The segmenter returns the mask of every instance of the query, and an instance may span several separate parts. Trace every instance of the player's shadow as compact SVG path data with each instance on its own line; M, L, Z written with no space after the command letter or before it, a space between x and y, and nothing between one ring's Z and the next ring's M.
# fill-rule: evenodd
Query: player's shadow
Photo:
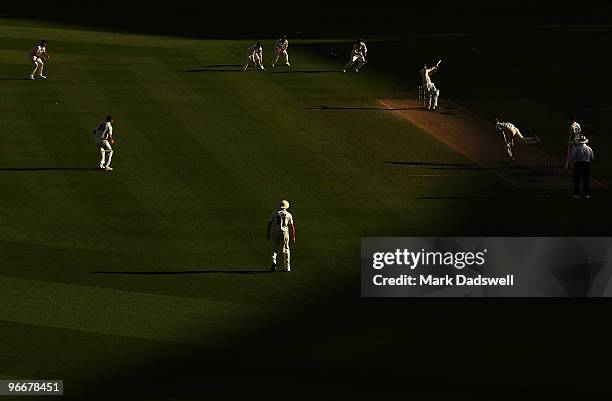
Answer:
M308 110L369 110L392 111L396 111L407 110L418 109L416 108L408 108L410 107L402 108L397 108L375 107L338 107L320 106L315 107L307 107L303 109Z
M429 162L425 162L417 161L419 162L403 161L386 161L383 163L388 164L403 165L408 166L429 167L433 169L479 169L482 167L464 163L451 163Z
M8 77L7 77L3 78L0 78L0 81L18 81L29 80L26 78Z
M0 168L0 171L29 172L28 171L36 172L37 171L97 171L101 170L100 168L90 167L40 167L38 168Z
M239 64L215 64L213 65L206 65L199 67L202 68L214 68L229 67L233 67L237 68L243 66Z
M239 66L237 66L232 69L222 69L218 68L202 69L194 69L184 70L183 72L191 73L206 72L245 72L240 69L239 68L238 70Z
M273 273L269 270L186 270L184 271L93 271L94 274L123 275L190 275L213 274L234 274L243 275L264 274Z
M339 71L337 70L290 70L286 71L271 71L271 73L278 74L289 74L294 73L305 74L309 74L330 73L339 73Z

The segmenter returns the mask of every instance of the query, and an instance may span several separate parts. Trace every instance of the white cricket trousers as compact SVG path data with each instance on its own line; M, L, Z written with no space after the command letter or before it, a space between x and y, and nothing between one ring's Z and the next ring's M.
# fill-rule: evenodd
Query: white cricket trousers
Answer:
M289 233L286 231L282 231L273 233L272 238L272 262L275 266L277 262L277 255L282 252L284 260L283 266L286 270L290 270L290 256L289 237Z
M275 65L282 54L283 57L286 65L287 64L288 66L289 62L289 58L287 50L282 50L284 51L277 51L277 55L274 63Z
M428 99L428 101L427 105L428 109L434 109L438 107L438 100L440 92L435 86L433 83L428 83L426 86L426 91Z
M260 54L255 53L255 54L246 56L245 62L242 68L243 71L246 71L250 63L253 63L255 67L259 67L260 69L264 69L261 59L259 55Z
M30 75L32 76L36 75L40 76L43 74L44 64L43 60L40 58L35 56L30 58L30 60L32 63L33 69Z
M357 64L355 68L355 71L359 71L359 70L366 62L366 61L363 55L352 55L348 62L347 63L344 68L344 70L346 70L350 67L357 62Z
M103 166L110 166L113 154L113 150L108 140L104 140L100 142L97 142L96 146L97 146L100 152L101 156L100 165Z
M512 140L517 140L517 142L524 144L536 144L540 142L538 138L536 137L525 137L523 136L518 128L515 127L511 130L512 134Z

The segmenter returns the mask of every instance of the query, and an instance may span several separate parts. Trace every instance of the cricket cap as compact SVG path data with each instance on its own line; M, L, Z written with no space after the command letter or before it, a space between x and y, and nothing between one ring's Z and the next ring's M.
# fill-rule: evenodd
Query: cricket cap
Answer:
M289 207L289 202L286 200L282 200L279 205L280 208L283 209L288 209Z

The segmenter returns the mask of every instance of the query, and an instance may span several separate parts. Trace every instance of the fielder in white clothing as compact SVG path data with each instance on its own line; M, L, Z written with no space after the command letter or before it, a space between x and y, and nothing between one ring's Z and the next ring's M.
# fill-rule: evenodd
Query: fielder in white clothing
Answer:
M43 75L44 63L50 57L47 52L47 40L41 40L39 44L31 49L28 54L28 58L32 63L33 69L31 73L28 78L31 80L38 78L42 79L46 79L46 76Z
M427 110L436 110L438 106L438 100L440 92L432 81L431 79L431 75L436 72L439 68L440 61L435 66L430 68L425 64L421 70L420 69L420 74L422 79L422 83L427 101Z
M355 65L355 72L358 72L359 70L366 62L367 51L368 51L366 46L362 39L358 39L358 40L354 42L349 60L342 71L345 72L352 66Z
M540 138L536 136L528 137L524 137L521 133L519 129L511 123L507 122L501 122L497 119L495 119L495 128L497 132L501 134L503 141L505 150L510 160L514 160L513 148L515 144L515 141L522 144L536 144L541 143Z
M283 56L285 63L286 66L290 66L289 62L288 49L289 43L286 36L283 35L282 37L278 39L275 45L276 57L275 61L270 66L274 67L280 57Z
M261 70L265 70L263 63L263 49L261 44L258 41L256 44L251 46L247 49L245 62L242 68L243 71L246 71L250 63L253 63L255 67L259 67Z
M278 208L271 216L268 223L268 240L272 239L272 262L271 271L277 271L277 255L282 251L284 260L284 271L291 271L290 262L290 231L292 243L295 243L295 227L292 216L287 210L289 207L289 202L283 199L280 203Z
M578 138L581 136L582 130L580 124L576 121L576 117L570 114L569 123L570 121L569 131L569 135L567 144L567 148L565 160L564 168L567 169L572 166L572 161L571 154Z
M112 171L113 169L110 165L113 154L112 144L114 144L113 133L113 126L112 128L113 118L109 114L104 121L97 125L93 132L96 146L100 150L101 158L99 168L108 171Z

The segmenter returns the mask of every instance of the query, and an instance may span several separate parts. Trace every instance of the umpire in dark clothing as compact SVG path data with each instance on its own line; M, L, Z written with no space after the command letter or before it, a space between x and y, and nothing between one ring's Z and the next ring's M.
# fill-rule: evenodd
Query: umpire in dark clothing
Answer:
M585 136L581 135L577 139L571 153L572 161L574 165L574 193L573 197L577 199L580 198L580 184L582 181L582 193L585 198L590 198L590 185L589 181L590 177L590 169L591 163L594 157L592 148L587 145L588 140Z

